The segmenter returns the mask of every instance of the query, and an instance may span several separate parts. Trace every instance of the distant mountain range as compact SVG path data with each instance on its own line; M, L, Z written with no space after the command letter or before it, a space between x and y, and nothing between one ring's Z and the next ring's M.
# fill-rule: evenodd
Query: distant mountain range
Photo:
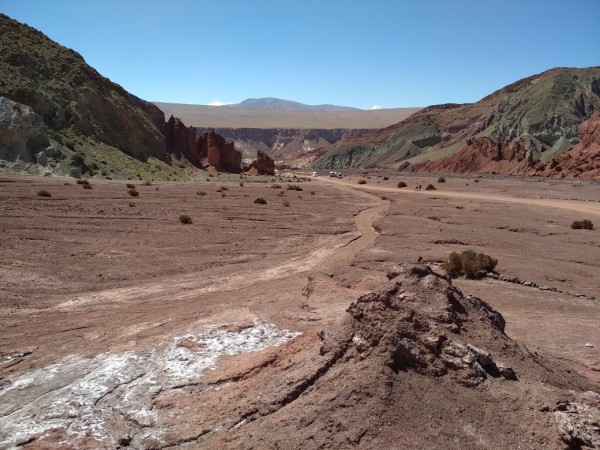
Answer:
M360 111L360 109L351 107L332 105L328 104L314 105L307 105L299 102L270 97L264 98L249 98L237 104L229 105L227 106L248 109L264 109L277 110L300 111L347 111L351 110Z

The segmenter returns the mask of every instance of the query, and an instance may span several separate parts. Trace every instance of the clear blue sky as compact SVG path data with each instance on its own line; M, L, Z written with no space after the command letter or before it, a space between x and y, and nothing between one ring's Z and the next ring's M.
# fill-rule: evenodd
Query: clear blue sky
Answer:
M368 109L377 104L386 108L416 106L448 102L473 102L513 81L557 66L586 67L600 65L600 0L223 0L0 0L0 11L43 32L52 39L79 52L99 72L145 100L185 103L206 104L216 99L236 103L250 97L277 97L312 104L328 103Z

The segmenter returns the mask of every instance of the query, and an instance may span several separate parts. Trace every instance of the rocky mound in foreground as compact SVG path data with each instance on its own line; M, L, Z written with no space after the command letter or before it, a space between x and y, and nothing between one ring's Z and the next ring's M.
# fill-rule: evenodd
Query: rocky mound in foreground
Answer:
M393 268L388 274L390 282L377 291L358 298L339 319L320 332L292 338L296 333L284 332L259 321L210 327L181 337L165 350L99 355L91 360L75 357L8 382L0 409L0 441L28 448L236 448L364 448L369 449L414 448L442 449L513 448L575 449L600 447L600 395L595 387L563 365L514 343L504 332L505 319L482 300L463 293L425 265ZM63 371L69 385L60 384L57 375ZM35 380L45 374L46 382Z
M504 332L504 318L482 300L464 294L425 265L394 269L389 275L390 283L378 291L359 298L337 321L317 335L308 335L296 338L282 350L264 352L223 361L221 370L214 372L204 390L195 390L155 403L155 410L163 413L170 430L165 436L170 445L193 443L203 448L558 448L600 445L596 427L600 416L600 396L587 381L556 362L528 350L514 342Z

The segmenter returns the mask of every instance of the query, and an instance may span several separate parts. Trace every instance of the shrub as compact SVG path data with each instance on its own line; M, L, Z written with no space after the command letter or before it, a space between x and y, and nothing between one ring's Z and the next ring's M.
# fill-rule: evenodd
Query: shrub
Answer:
M205 191L201 190L200 190L196 192L197 195L204 196L208 194Z
M179 216L179 222L182 224L192 224L192 220L190 216L183 214Z
M139 196L139 192L137 190L133 189L128 189L128 191L127 191L130 196L135 197Z
M310 194L311 195L315 195L315 191L311 191Z
M439 183L445 183L446 181L444 177L442 176L440 176L437 181Z
M254 200L254 203L259 204L267 204L267 202L264 198L260 197L259 197Z
M239 186L243 187L245 185L243 184L245 183L241 182L240 181Z
M221 192L221 197L226 197L226 193L225 192Z
M130 189L135 189L135 185L130 183L129 183L125 185L127 186L126 187Z
M85 157L82 153L78 152L71 156L71 159L74 164L80 166L84 164L85 162Z
M571 224L571 228L574 229L582 229L593 230L593 224L590 220L584 219L586 220L579 221L575 221Z
M78 184L82 185L86 186L84 185L88 185L90 184L88 180L86 179L79 179L75 182Z
M131 201L128 203L129 207L136 207L136 203L132 201Z
M81 186L85 189L92 189L92 188L91 184L87 183L88 184L84 184Z
M404 181L400 181L397 185L398 188L402 188L407 187L407 185Z
M357 182L357 184L363 185L367 183L367 181L363 179L359 179Z
M475 278L479 276L480 271L493 271L499 261L483 253L477 253L471 250L466 250L459 254L453 251L449 256L448 259L441 267L452 277L464 275L468 278Z
M290 207L290 202L287 200L283 200L283 206L286 207Z
M277 184L273 184L272 183L271 188L276 189L281 189L282 187L281 185Z
M152 184L150 180L145 180L143 183L144 186L151 186Z
M41 190L37 192L37 195L41 197L50 197L52 196L51 193L45 190Z
M385 176L382 178L384 181L389 180L389 177Z
M432 190L436 190L435 186L432 184L430 184L424 189L428 191Z
M297 185L293 184L289 184L288 183L287 190L302 191L303 191L303 188Z
M380 196L380 199L386 201L384 200L388 200L388 197L384 195Z

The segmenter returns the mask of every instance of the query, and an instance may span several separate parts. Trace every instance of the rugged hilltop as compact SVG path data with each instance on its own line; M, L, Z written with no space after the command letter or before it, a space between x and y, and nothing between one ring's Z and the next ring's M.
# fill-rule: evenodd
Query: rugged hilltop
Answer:
M13 117L13 128L18 129L18 122L31 124L31 132L43 137L16 152L12 152L12 157L19 157L25 162L35 162L39 152L51 146L48 157L66 155L80 150L83 143L94 146L101 144L123 152L133 158L145 161L152 157L160 161L166 161L164 138L159 128L164 122L164 113L154 105L136 97L101 75L84 61L81 55L54 42L41 33L4 15L0 15L0 97L4 98L2 112L5 122L9 123L9 117Z
M172 117L167 123L163 111L153 104L140 99L101 75L86 63L81 55L54 42L38 31L0 14L0 168L9 171L22 171L47 175L98 176L109 178L137 178L160 179L186 177L186 169L201 168L237 172L241 171L241 153L210 129L201 134Z
M373 167L397 168L405 163L416 164L451 156L469 146L473 149L461 157L461 171L490 170L468 165L469 155L482 153L498 160L498 152L489 151L494 148L500 148L500 159L508 164L498 166L499 171L509 171L524 160L523 167L528 168L541 160L549 160L579 142L577 129L580 124L591 117L600 107L600 67L584 69L557 68L518 81L495 92L476 103L470 104L448 104L431 106L420 111L400 123L353 139L344 140L335 145L320 150L315 156L319 157L315 163L316 168Z

